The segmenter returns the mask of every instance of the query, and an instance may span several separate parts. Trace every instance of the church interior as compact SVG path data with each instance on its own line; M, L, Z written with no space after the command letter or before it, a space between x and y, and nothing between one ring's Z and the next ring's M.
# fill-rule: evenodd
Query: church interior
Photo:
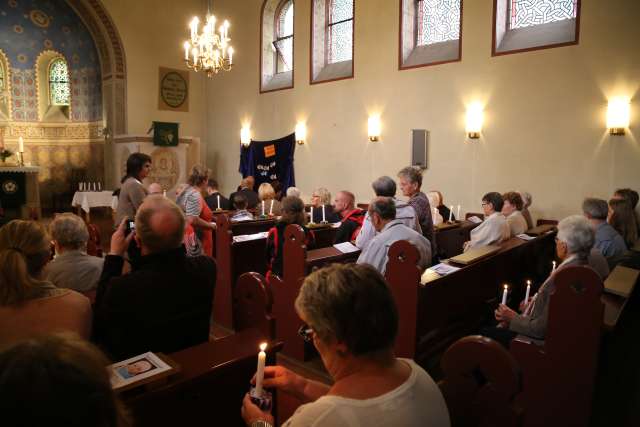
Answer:
M9 425L122 426L217 425L240 426L630 426L639 424L640 386L640 209L637 205L640 188L640 1L629 0L0 0L0 412Z

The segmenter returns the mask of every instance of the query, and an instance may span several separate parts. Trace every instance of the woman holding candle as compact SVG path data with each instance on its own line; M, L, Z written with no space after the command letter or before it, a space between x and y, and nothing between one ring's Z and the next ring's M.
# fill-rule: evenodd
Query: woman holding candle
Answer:
M304 213L304 204L301 199L294 197L285 197L282 201L282 216L276 225L269 230L267 240L267 256L268 264L267 281L273 273L282 277L283 269L284 234L286 227L290 224L296 224L302 227L305 234L307 250L315 244L315 238L313 232L309 230L305 227L306 221L306 216Z
M511 333L511 337L521 334L537 340L544 340L546 333L550 298L555 290L554 279L558 271L571 266L585 266L593 268L590 258L594 255L591 251L594 243L594 232L587 219L580 215L564 218L558 225L558 232L556 240L556 253L558 257L562 261L541 286L536 294L527 302L522 304L523 313L519 314L502 303L495 312L495 319ZM507 345L509 341L499 340Z
M279 366L265 368L264 387L277 389L291 394L308 403L300 407L284 425L289 427L308 426L321 419L321 425L341 427L354 425L381 426L450 426L447 408L439 388L427 373L411 360L395 358L393 348L398 328L398 314L392 294L380 273L368 265L335 265L316 271L307 277L295 302L295 308L304 324L300 331L302 338L314 344L334 382L331 387L303 377ZM273 417L253 404L247 395L243 401L242 415L248 426L273 424Z
M311 205L313 209L313 215L311 215L311 222L316 223L323 223L323 209L324 211L324 221L331 223L335 223L340 222L341 218L336 212L335 214L331 201L331 194L325 187L321 187L314 190L311 197Z
M264 215L271 216L280 216L282 212L281 204L276 198L276 194L274 189L271 184L267 183L262 183L258 189L258 195L261 202L260 209L260 213ZM264 213L261 211L264 210Z
M214 216L202 196L205 191L208 183L208 176L209 170L201 165L193 165L188 181L188 185L179 196L176 202L183 210L186 216L187 222L185 229L185 245L188 256L194 256L205 255L211 257L213 256L213 231L216 227L212 221Z

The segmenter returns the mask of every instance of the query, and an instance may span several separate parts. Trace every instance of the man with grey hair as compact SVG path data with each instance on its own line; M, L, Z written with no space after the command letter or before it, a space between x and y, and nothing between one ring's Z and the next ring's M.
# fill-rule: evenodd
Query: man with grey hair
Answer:
M406 240L416 247L420 255L419 265L423 269L430 265L432 256L430 243L423 235L405 225L402 220L396 219L396 207L393 199L389 197L377 197L370 203L368 212L372 224L374 228L378 233L368 244L364 249L358 259L357 264L366 263L371 265L378 270L381 274L385 274L388 257L388 252L391 245L398 240Z
M377 197L391 197L395 203L396 215L395 219L400 221L408 227L422 234L422 230L418 221L415 209L406 202L395 198L396 190L396 184L394 180L387 176L382 176L375 180L372 184L373 191ZM363 225L356 239L355 244L358 248L362 249L376 236L376 231L372 224L370 215L367 211Z
M607 222L608 210L608 204L605 200L594 198L587 198L583 201L582 208L584 215L589 221L595 232L595 240L594 247L600 251L607 260L610 269L614 268L618 261L627 251L627 246L622 236Z
M422 233L429 241L431 245L432 254L437 254L436 241L434 231L431 207L427 196L421 191L422 179L422 172L418 169L409 165L398 172L400 188L403 195L409 198L408 203L415 209Z
M87 292L96 288L103 268L104 259L86 254L86 249L89 238L88 229L81 217L71 213L63 213L55 216L48 228L53 240L56 255L52 261L48 263L43 271L44 277L59 288L67 288L82 292Z
M594 241L594 233L589 223L583 216L573 215L562 220L558 225L558 231L556 241L556 254L562 262L541 286L536 294L527 302L523 302L522 306L524 309L522 314L518 314L502 303L495 312L495 318L505 326L515 335L522 334L535 339L544 340L546 333L550 298L555 290L555 276L557 272L571 266L584 266L593 268L590 262L591 251Z
M135 231L126 234L126 220L121 223L112 237L109 255L105 259L104 267L98 287L94 309L94 339L117 361L148 351L171 353L207 341L216 276L216 268L213 260L205 256L187 257L183 242L185 217L181 209L170 199L157 195L147 197L136 213ZM141 258L133 265L130 273L123 275L124 254L132 239L136 240L141 251Z
M286 191L286 197L294 197L301 198L301 190L296 187L289 187Z

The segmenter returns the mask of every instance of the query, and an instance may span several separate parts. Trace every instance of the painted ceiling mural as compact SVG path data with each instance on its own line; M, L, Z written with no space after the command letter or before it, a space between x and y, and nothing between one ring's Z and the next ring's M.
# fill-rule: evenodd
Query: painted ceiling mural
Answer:
M10 64L12 120L20 121L38 121L38 114L36 77L36 62L39 55L46 50L53 50L61 53L68 62L71 86L71 120L83 122L102 119L101 103L101 82L99 58L93 39L80 19L64 0L0 0L0 47L7 56Z

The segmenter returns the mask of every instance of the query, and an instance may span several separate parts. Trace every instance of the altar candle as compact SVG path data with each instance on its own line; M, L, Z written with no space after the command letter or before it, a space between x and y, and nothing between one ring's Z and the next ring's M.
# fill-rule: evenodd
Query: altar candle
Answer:
M255 395L259 397L262 396L263 388L264 371L265 367L266 359L266 354L265 352L267 345L265 342L260 345L260 351L258 355L258 362L257 367L256 380Z
M274 201L272 198L270 205L269 215L273 215L273 209Z
M503 288L502 300L501 303L502 305L506 305L508 292L508 285L505 284Z
M217 198L217 209L219 210L221 209L220 204L220 196L218 193Z
M313 223L313 206L311 206L310 211L310 223Z
M98 182L98 191L102 191L102 189L101 182Z
M457 205L457 217L456 215L457 220L460 220L460 213L461 205Z
M167 190L163 190L163 197L166 198L167 196Z
M326 222L325 211L325 205L322 205L322 222Z
M452 217L453 209L454 208L452 204L450 207L450 212L448 222L451 222L452 221Z
M531 281L529 280L527 280L527 284L525 298L525 304L527 304L529 300L531 285Z
M554 261L556 260L552 261L552 272L555 271L556 267L556 261Z
M262 216L266 215L265 214L265 204L264 200L262 200L261 205L262 212Z
M19 145L18 151L21 153L24 153L24 140L22 136L20 136L18 141Z

